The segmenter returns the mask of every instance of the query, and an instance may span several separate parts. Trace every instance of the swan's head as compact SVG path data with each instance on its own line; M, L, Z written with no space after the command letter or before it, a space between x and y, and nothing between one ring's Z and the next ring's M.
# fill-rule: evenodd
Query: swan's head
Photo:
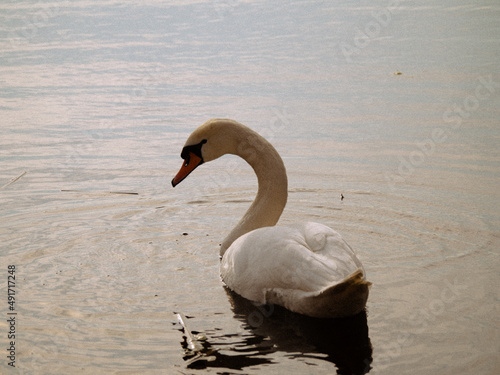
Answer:
M188 138L181 152L181 156L184 161L178 173L172 180L172 186L174 187L184 179L196 168L200 165L218 158L223 155L230 153L235 154L238 147L238 136L239 132L244 126L232 120L226 119L212 119L197 128Z

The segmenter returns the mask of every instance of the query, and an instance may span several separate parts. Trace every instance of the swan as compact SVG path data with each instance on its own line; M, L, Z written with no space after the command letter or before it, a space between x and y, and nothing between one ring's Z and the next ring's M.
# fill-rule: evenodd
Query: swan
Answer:
M171 181L174 188L199 166L227 154L238 155L250 164L257 176L258 182L258 191L255 199L240 221L222 242L220 249L220 275L226 286L243 297L258 304L276 304L297 313L318 318L334 318L355 315L365 308L371 283L366 281L364 268L353 250L336 231L322 224L311 222L300 223L288 226L276 226L287 201L287 178L285 166L278 152L265 138L241 123L228 119L211 119L194 130L187 140L181 152L183 163L179 171Z

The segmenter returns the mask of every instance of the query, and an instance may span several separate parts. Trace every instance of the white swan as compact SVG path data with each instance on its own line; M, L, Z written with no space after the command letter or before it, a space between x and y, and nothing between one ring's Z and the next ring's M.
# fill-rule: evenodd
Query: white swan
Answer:
M365 280L363 267L352 249L337 232L321 224L308 222L286 227L275 226L286 204L287 198L287 179L285 167L281 158L273 146L259 134L238 122L227 119L212 119L197 128L189 137L182 151L183 165L172 181L172 186L176 186L198 166L227 154L235 154L246 160L253 168L258 178L258 193L253 203L240 221L224 240L220 248L221 262L220 270L223 281L229 288L247 299L261 304L268 303L278 304L292 311L314 317L329 318L353 315L363 310L367 301L370 283Z

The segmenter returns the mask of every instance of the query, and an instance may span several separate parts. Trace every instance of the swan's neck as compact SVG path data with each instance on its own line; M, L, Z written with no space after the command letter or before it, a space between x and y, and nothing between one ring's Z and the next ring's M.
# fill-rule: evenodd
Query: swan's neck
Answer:
M258 134L247 128L248 131L239 134L239 139L234 153L248 162L254 170L258 179L258 191L255 200L242 218L236 226L223 241L221 246L220 255L223 256L225 252L236 239L246 233L258 228L269 226L273 226L277 223L286 204L287 198L287 179L286 170L283 162L277 151L268 141Z

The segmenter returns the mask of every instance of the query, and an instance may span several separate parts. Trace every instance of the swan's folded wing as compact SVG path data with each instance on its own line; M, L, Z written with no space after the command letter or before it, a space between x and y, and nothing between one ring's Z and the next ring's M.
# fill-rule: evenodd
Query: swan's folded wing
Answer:
M321 258L328 260L334 259L338 267L337 271L341 273L345 279L348 277L357 269L361 269L364 273L363 267L355 252L341 236L338 232L322 224L311 222L305 222L293 226L303 235L306 243L305 246L316 254Z
M228 287L248 299L262 303L266 303L266 293L270 290L292 290L314 293L341 282L359 268L360 264L352 250L341 238L336 232L320 224L310 223L306 223L292 227L271 227L263 228L250 232L236 240L223 257L221 265L221 276Z

